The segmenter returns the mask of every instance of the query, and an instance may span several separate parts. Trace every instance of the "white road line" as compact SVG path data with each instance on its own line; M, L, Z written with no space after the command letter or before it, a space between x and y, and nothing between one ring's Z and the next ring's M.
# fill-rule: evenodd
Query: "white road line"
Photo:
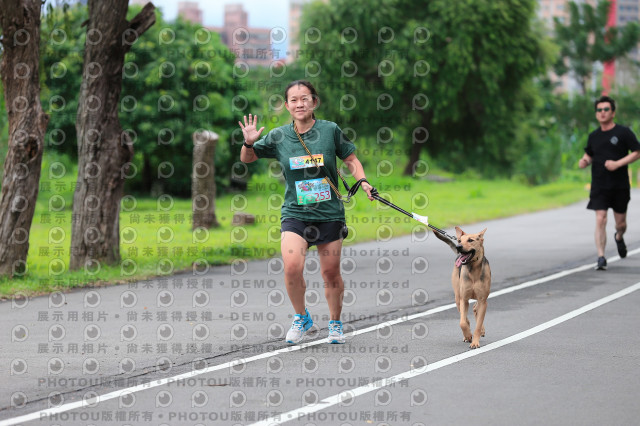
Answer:
M281 354L298 351L313 346L326 343L326 337L317 340L294 346L290 346L277 350L220 364L143 384L104 394L97 397L65 404L57 407L53 407L28 414L0 421L0 426L11 426L29 421L42 419L49 416L81 408L92 407L100 403L125 395L139 392L197 376L268 358ZM351 332L346 334L347 338L381 329L389 326L442 312L456 307L455 302L414 314L405 316ZM489 296L494 297L533 286L550 281L575 273L593 268L595 264L588 264L576 268L564 271L497 291ZM640 253L640 248L628 252L629 256ZM617 256L609 258L610 264L621 259ZM439 364L434 362L430 367ZM485 347L491 347L496 342ZM480 348L480 354L485 351Z
M559 272L554 274L499 290L491 293L489 298L491 298L503 295L551 281L576 273L592 269L596 266L596 263L583 265L572 269ZM432 315L446 310L456 308L455 302L451 304L445 305L422 312L420 312L393 320L355 331L346 335L356 335L377 330L384 327L394 325L398 323L409 321L419 318ZM620 256L612 256L607 262L612 263L620 260ZM628 256L632 256L636 254L640 253L640 248L628 252Z
M598 264L594 263L585 265L572 269L559 272L548 276L499 290L490 294L489 298L495 297L533 286L569 275L575 273L594 268ZM636 254L640 253L640 248L628 251L628 256L632 256ZM607 260L611 263L621 260L619 256L613 256Z
M315 404L307 406L284 413L279 416L270 418L253 424L250 426L272 426L295 420L300 421L302 416L313 413L350 400L356 397L413 377L419 376L484 353L521 340L560 324L599 307L605 304L623 297L640 289L640 282L631 286L549 321L524 331L474 350L469 350L463 353L435 362L424 367L418 368L383 379L367 385L350 390L344 391L324 399Z

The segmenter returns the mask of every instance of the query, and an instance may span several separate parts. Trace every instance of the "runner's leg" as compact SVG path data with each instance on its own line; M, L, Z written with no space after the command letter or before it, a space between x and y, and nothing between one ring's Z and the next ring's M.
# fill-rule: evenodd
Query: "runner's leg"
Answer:
M322 275L325 285L325 296L328 304L330 315L330 320L335 320L339 321L341 315L344 292L344 282L341 276L340 268L341 256L342 240L340 239L329 243L318 245L318 252L320 260L321 270Z
M614 212L615 226L616 231L618 239L622 239L624 234L626 231L627 227L626 216L627 216L626 212L624 213L618 213Z
M300 236L292 232L286 231L282 233L281 246L281 250L284 266L284 277L286 289L290 300L294 309L297 314L305 315L305 298L306 284L303 274L304 270L305 258L308 248L307 242Z
M598 257L604 257L606 241L607 210L596 210L596 219L595 238L595 242L598 254Z

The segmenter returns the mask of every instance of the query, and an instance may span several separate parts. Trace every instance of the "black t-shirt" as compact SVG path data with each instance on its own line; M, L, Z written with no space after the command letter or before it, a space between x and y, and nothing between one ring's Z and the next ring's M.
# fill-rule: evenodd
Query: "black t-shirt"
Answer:
M601 189L615 189L613 188L625 189L630 188L627 165L621 167L614 171L607 170L604 165L607 160L618 160L624 157L631 151L636 151L640 150L640 143L631 129L627 127L616 124L613 128L607 131L602 131L600 127L594 131L589 135L587 144L585 151L592 159L592 180L591 184L592 188Z

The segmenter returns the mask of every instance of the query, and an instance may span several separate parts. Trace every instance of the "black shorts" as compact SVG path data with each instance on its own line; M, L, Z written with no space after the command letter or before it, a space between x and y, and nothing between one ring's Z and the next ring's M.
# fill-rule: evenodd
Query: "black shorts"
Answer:
M629 201L630 201L630 189L591 189L590 194L590 200L587 206L587 209L596 210L606 210L611 207L615 213L626 213Z
M340 221L328 222L306 222L292 218L285 218L281 223L281 232L290 231L300 236L307 241L309 247L324 244L346 238L348 231L345 222Z

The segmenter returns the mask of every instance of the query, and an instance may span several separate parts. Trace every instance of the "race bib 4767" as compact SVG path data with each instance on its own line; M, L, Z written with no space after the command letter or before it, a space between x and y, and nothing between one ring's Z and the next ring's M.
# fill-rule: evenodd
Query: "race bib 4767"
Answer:
M309 156L293 157L289 159L290 163L290 169L293 170L307 168L311 167L315 167L314 162L319 166L323 166L324 164L323 158L323 154L314 154L313 159Z

